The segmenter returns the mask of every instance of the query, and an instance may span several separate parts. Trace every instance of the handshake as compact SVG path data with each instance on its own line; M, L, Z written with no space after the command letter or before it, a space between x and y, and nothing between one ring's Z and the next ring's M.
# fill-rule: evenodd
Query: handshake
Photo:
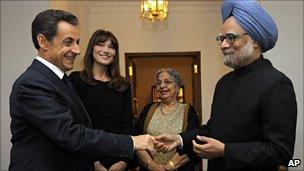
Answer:
M157 152L167 152L172 150L178 147L182 147L183 143L183 139L177 134L163 134L156 136L155 137L148 134L144 134L146 135L142 135L131 137L133 138L134 146L134 150L137 151L145 150L149 151L151 155L153 155ZM224 152L225 144L220 141L210 137L202 136L197 135L195 139L191 140L192 142L192 148L194 152L195 152L197 156L207 159L211 159L215 158L222 157L224 156Z
M144 134L146 135L132 136L132 137L134 144L134 150L137 151L146 150L150 152L150 154L154 155L157 152L166 152L172 150L177 147L181 146L182 142L181 143L182 139L176 134L175 135L171 134L162 134L158 136L155 136L155 137L148 134Z

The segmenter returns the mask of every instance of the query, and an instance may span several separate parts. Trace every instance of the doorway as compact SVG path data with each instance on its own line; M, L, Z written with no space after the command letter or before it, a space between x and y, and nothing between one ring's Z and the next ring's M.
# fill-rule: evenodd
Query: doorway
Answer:
M194 52L175 52L153 53L125 53L126 67L126 77L130 82L131 86L132 96L133 113L135 117L139 116L141 111L145 105L153 101L153 88L156 83L156 71L161 68L167 67L172 68L178 71L181 76L183 80L183 97L184 101L193 105L196 110L199 114L200 122L202 117L201 114L201 86L200 63L200 52L196 51Z

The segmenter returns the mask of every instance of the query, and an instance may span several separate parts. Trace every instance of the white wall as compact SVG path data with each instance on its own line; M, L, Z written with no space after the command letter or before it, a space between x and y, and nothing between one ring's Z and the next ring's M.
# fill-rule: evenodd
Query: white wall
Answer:
M50 8L50 3L47 1L32 1L28 2L24 1L1 1L1 165L0 170L7 170L9 163L9 157L11 145L10 140L11 136L10 129L9 102L9 95L11 91L11 87L16 78L29 66L32 61L37 54L33 45L31 37L31 24L35 16L42 10Z
M279 33L278 41L274 49L266 53L265 52L265 57L271 60L274 66L281 71L291 79L293 83L296 95L298 109L297 130L296 135L296 139L294 159L300 159L302 162L300 166L295 168L289 168L289 170L295 170L302 171L304 170L303 143L303 5L304 1L262 1L262 6L269 11L275 21L276 21Z
M222 75L228 71L228 68L223 65L220 51L214 39L218 33L221 25L220 10L221 2L199 1L170 1L169 14L168 20L162 23L153 23L142 21L139 17L139 1L128 0L130 1L89 1L85 4L84 1L68 1L2 1L1 4L1 165L0 170L7 170L9 162L9 153L11 145L9 140L11 136L9 128L10 121L8 103L9 95L13 81L23 72L33 59L36 54L31 38L30 30L32 21L37 13L51 6L60 9L71 11L79 17L81 25L81 42L80 42L82 53L77 60L76 69L80 68L80 61L89 37L97 29L102 28L112 31L118 38L120 45L120 58L121 71L125 73L124 53L129 52L160 52L183 51L201 51L202 99L203 123L208 121L213 93L216 82ZM262 5L269 11L277 23L279 30L279 39L276 47L264 55L273 62L274 66L285 73L293 82L297 96L298 108L298 122L295 154L295 158L300 158L304 163L303 154L303 2L299 1L262 1ZM300 168L294 168L297 170L304 170L302 163Z

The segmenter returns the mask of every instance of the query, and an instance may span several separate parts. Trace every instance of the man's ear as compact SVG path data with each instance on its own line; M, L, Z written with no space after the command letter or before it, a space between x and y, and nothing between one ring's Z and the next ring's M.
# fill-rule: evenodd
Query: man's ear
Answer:
M37 40L39 45L41 49L46 50L48 49L48 42L46 38L43 34L38 34L37 36Z

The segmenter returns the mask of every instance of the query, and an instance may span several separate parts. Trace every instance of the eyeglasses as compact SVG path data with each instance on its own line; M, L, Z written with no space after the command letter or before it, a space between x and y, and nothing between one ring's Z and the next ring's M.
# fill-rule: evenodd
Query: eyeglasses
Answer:
M220 46L225 39L226 39L226 40L229 44L233 44L235 41L235 39L240 37L244 35L247 35L247 33L243 33L242 35L236 35L232 33L227 33L225 36L221 35L220 35L216 37L216 40Z
M157 87L161 87L162 82L165 86L171 85L173 82L171 79L165 79L164 81L158 80L156 85Z

